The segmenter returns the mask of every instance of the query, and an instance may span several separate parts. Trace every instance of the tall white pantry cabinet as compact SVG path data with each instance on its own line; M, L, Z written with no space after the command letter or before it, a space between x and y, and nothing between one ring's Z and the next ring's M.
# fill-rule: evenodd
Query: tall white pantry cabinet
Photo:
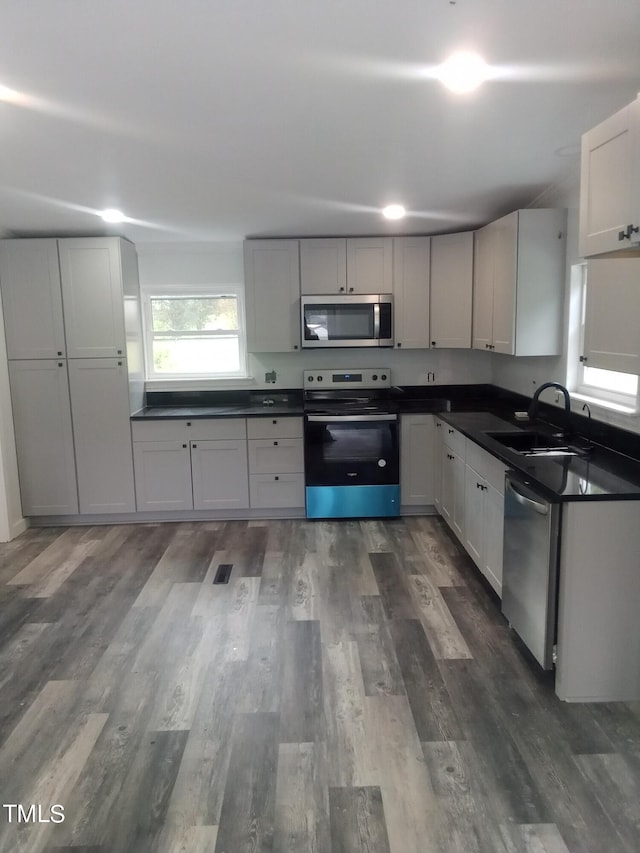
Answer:
M136 511L129 413L141 407L144 382L137 260L134 245L120 238L8 239L0 242L0 290L3 302L22 503L24 516L45 516L131 512Z

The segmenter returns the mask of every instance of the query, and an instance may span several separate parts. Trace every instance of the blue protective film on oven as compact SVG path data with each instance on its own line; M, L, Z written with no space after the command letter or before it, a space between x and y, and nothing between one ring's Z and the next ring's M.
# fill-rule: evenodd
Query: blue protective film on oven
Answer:
M398 485L366 485L362 486L306 486L306 518L354 518L377 517L394 517L399 515L400 501L400 489Z

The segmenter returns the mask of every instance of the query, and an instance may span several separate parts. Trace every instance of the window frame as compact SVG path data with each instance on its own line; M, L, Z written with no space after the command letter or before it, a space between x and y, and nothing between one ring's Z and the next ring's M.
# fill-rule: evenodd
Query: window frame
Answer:
M612 373L620 373L616 371L608 371L604 368L596 368L584 362L583 357L585 349L586 308L588 281L588 263L585 261L575 266L580 268L577 275L578 280L576 286L579 290L578 306L579 320L578 350L575 354L576 366L576 373L574 393L580 398L626 414L634 414L640 411L640 378L638 378L636 393L627 393L606 389L589 382L585 373L592 369L596 369ZM633 376L636 374L627 374Z
M248 379L244 284L235 284L205 284L195 285L181 284L147 285L141 288L143 343L145 367L145 382L152 382L197 381L201 382ZM223 372L198 373L155 372L153 364L153 344L155 339L153 327L152 300L166 298L182 299L193 298L214 298L223 296L234 296L237 301L238 327L237 332L239 359L238 370ZM227 330L209 330L205 336L214 338L229 335ZM188 338L190 333L184 333L184 339Z

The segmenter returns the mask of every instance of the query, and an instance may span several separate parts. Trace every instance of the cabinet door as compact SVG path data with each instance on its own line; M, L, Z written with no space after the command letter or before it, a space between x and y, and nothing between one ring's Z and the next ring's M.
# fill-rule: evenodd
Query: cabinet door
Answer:
M26 240L4 240L0 245L0 280L6 335L8 359L37 359L63 357L66 351L57 243L55 239L32 239Z
M442 461L441 470L441 515L450 526L453 528L455 479L454 473L456 457L447 446L444 442L441 446L441 457Z
M515 354L515 330L516 290L518 251L518 212L516 211L493 223L494 237L493 320L493 348L496 352L507 354Z
M404 237L394 238L393 245L394 271L394 336L396 348L429 348L429 317L430 237Z
M126 359L75 359L69 361L69 376L78 483L80 513L122 513L135 511L135 497L127 372Z
M430 282L431 346L443 348L471 348L471 338L473 267L473 231L463 233L431 237L431 275Z
M636 374L640 373L640 327L638 320L640 313L640 258L617 258L612 260L593 260L589 262L587 273L587 294L585 310L585 325L584 356L588 366Z
M373 238L348 238L346 242L347 246L347 293L376 294L388 294L393 293L393 245L392 238L382 237Z
M438 512L442 515L442 482L443 460L443 435L442 437L443 424L439 418L434 418L434 441L433 446L434 468L434 504Z
M465 528L466 521L465 514L465 479L466 469L464 458L454 453L452 462L453 474L453 508L451 524L453 530L461 542L464 542Z
M303 239L299 241L300 247L300 292L305 295L337 293L346 293L347 282L346 238L328 238L326 239Z
M66 362L57 360L10 361L9 372L23 515L28 516L78 514L78 504L72 427Z
M58 240L68 357L73 358L117 357L126 354L122 271L119 242L117 238L71 238Z
M627 248L640 242L640 232L634 233L630 239L620 239L620 232L626 232L627 226L640 227L640 98L582 136L579 251L582 258Z
M487 484L487 490L484 494L484 544L483 561L480 568L496 593L501 596L502 588L503 558L504 503L503 493L495 489L491 484ZM466 519L469 524L468 513Z
M300 330L301 322L299 304L300 278L298 240L257 240L245 242L244 249L247 334L247 348L249 352L287 352L300 349Z
M479 568L483 567L485 544L484 540L485 526L485 496L488 487L485 480L470 466L465 465L465 511L464 546L468 553Z
M191 460L193 487L194 509L244 509L249 507L248 471L247 462L247 440L230 440L228 441L205 441L191 442Z
M400 453L401 469L400 480L402 505L431 505L434 501L434 416L426 414L422 415L401 415L400 434Z
M188 441L171 440L167 441L154 441L134 442L133 449L135 476L136 506L138 511L176 511L193 509L193 504L190 449Z
M495 248L494 243L494 230L491 223L475 233L474 242L474 273L473 296L473 348L486 350L490 349L493 343L493 302L494 298L493 289Z

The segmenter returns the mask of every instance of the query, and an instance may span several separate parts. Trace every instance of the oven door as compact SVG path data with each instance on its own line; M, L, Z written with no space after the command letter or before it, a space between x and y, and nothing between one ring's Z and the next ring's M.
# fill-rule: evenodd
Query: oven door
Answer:
M399 513L399 462L398 419L396 414L346 415L318 415L305 416L304 439L307 518L393 516Z

